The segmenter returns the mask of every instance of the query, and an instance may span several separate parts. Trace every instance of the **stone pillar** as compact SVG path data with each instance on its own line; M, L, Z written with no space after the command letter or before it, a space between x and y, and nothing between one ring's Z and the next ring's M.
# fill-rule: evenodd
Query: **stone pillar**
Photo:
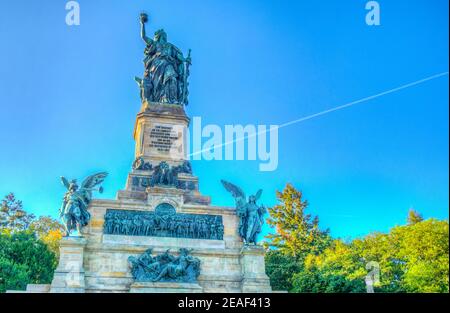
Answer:
M272 292L269 279L265 272L265 263L264 256L265 252L263 246L254 245L252 246L244 246L241 251L240 261L242 270L243 277L241 287L243 293L259 293Z
M60 257L58 266L55 271L51 285L50 292L55 293L81 293L85 292L85 272L83 266L83 261L84 251L86 244L86 239L79 237L64 237L60 243Z
M146 161L151 163L155 166L162 161L177 165L188 159L187 152L187 134L189 123L189 119L186 115L184 109L181 105L175 105L156 103L151 103L138 113L136 120L133 136L135 140L135 158L141 157Z

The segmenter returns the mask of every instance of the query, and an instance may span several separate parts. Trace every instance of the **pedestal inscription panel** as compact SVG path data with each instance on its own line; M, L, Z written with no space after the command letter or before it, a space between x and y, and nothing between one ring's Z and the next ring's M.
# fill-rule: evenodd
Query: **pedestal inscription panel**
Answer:
M174 130L173 126L169 125L168 126L164 125L155 125L150 131L150 147L155 148L160 152L169 152L172 145L175 141L179 139L179 134Z
M182 150L183 134L183 127L178 125L164 124L154 124L149 130L149 146L151 150L155 153L160 154L169 154L173 150Z

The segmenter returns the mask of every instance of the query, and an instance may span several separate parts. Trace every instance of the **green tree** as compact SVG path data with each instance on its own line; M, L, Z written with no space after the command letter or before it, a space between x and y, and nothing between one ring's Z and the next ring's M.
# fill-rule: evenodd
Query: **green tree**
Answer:
M266 247L275 248L288 255L291 255L297 258L302 258L311 253L315 254L319 253L330 244L329 230L322 231L319 227L319 220L317 216L313 217L305 212L308 206L308 202L303 199L302 192L295 189L291 184L287 184L282 192L277 191L277 199L280 203L268 209L270 217L267 220L268 225L274 227L276 232L266 236L267 240L265 243Z
M407 223L411 225L418 223L424 220L421 214L413 209L410 209L408 213Z
M9 193L11 194L6 195L1 202L0 211L0 229L9 231L13 232L26 230L35 217L33 214L28 214L23 208L22 202L16 199L14 193Z
M25 265L17 264L10 260L0 256L0 294L8 290L25 290L27 283L28 279L27 268Z
M36 238L34 233L27 231L17 231L11 234L0 234L0 292L4 292L7 289L24 289L28 283L39 284L45 284L51 282L54 270L57 264L57 260L54 253L52 253L44 242Z
M31 223L29 229L36 234L38 238L42 240L56 256L59 256L59 243L64 233L64 228L62 224L54 219L48 216L42 216L32 222Z
M351 244L347 244L340 240L336 240L319 255L315 255L311 254L306 257L304 262L304 266L300 272L294 274L292 279L293 287L292 292L324 293L328 292L339 293L362 292L366 292L364 278L367 272L364 267L365 265L363 261L353 250Z
M266 272L270 279L270 283L273 290L278 290L289 291L293 288L291 280L293 275L301 270L301 263L293 256L285 254L278 250L269 250L265 256Z
M441 221L430 219L412 224L394 227L386 234L376 232L361 238L355 239L349 243L345 243L340 240L335 240L332 245L318 255L309 254L305 259L304 265L299 272L294 273L291 280L294 292L364 292L365 278L368 273L366 266L369 262L376 262L380 271L380 279L374 286L376 292L449 292L449 232L448 221Z
M399 259L396 252L397 252L399 242L390 235L378 232L374 232L364 237L355 239L351 243L351 248L354 254L358 256L361 261L361 269L364 270L366 276L365 266L370 262L375 262L378 264L380 271L380 282L375 285L375 291L384 292L404 292L400 284L403 273L403 261Z
M61 224L50 217L43 216L36 219L33 214L28 214L23 208L22 202L16 199L12 192L2 199L0 210L0 292L9 289L16 290L25 289L26 285L30 283L50 283L57 264L57 257L59 253L59 242L62 237L62 233L63 228Z
M54 219L49 216L41 216L36 220L34 220L31 222L29 227L31 231L35 232L39 237L43 237L51 231L56 230L60 230L62 233L64 230L64 228L62 224L58 221Z
M271 284L274 290L290 290L293 288L292 281L293 274L302 271L304 259L308 254L318 255L331 243L331 238L328 230L322 231L319 227L319 221L318 217L313 217L305 212L308 206L308 202L302 198L302 193L294 188L291 184L287 184L282 192L277 192L277 198L280 203L268 209L270 217L267 219L267 223L275 229L276 233L270 234L266 236L267 241L263 244L270 250L266 255L266 271L271 281Z
M394 227L391 231L391 237L398 242L398 248L396 252L396 258L402 261L403 269L401 284L404 290L408 292L449 292L449 222L443 220L430 219L410 225Z
M40 239L57 255L59 255L59 244L64 232L64 228L62 224L56 220L48 216L40 216L37 220L35 215L27 213L24 209L22 202L16 199L12 192L4 197L1 203L0 214L0 233L9 234L16 232L25 231L33 232Z

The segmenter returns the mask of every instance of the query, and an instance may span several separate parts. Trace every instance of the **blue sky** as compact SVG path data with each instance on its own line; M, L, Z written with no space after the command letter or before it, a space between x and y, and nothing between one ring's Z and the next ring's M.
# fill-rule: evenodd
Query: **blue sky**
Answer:
M205 124L280 124L412 82L448 70L448 0L381 1L381 26L371 28L365 24L365 1L284 1L228 0L156 1L80 0L81 26L70 27L65 24L65 1L1 1L0 5L0 143L0 195L13 191L23 201L26 209L36 214L56 216L64 190L58 176L80 179L98 170L109 171L102 198L115 198L116 191L124 188L127 174L133 160L134 146L132 131L140 103L138 91L133 76L142 74L143 45L139 37L138 15L142 9L150 13L149 31L164 27L170 40L184 51L192 47L189 116L201 116ZM269 206L275 203L275 192L290 182L303 191L310 204L310 212L319 215L323 227L329 227L333 236L346 237L360 236L375 230L386 231L392 226L404 223L409 208L416 208L426 217L449 218L448 75L443 77L345 109L280 129L279 136L279 165L275 172L260 172L255 161L193 161L193 169L200 179L201 193L211 195L214 205L233 205L232 199L219 182L222 177L241 186L249 193L264 188L262 202Z

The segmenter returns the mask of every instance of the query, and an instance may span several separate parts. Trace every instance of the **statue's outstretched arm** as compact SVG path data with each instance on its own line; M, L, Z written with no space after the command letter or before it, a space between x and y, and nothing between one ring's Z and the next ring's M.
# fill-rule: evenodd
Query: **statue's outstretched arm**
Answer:
M143 22L141 22L141 37L146 44L152 44L153 42L153 40L146 36L145 25L145 23Z

